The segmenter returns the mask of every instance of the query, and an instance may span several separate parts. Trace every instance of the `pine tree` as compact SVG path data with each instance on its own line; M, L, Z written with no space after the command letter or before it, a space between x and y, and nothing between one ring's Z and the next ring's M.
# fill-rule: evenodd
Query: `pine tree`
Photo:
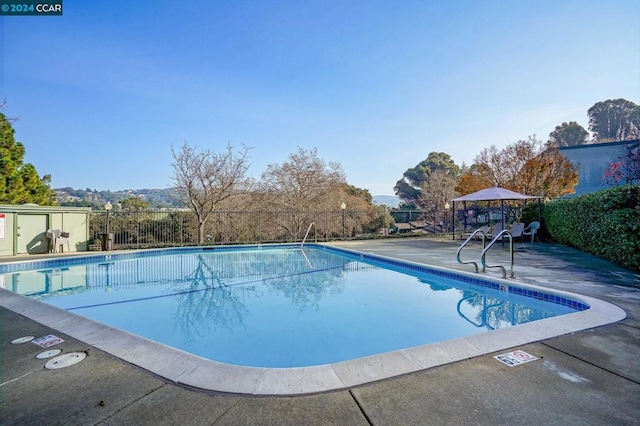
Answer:
M55 193L50 187L50 175L46 175L40 178L34 166L29 163L23 164L25 149L23 144L15 140L13 127L4 114L0 113L0 203L7 204L18 204L33 203L41 205L55 205Z

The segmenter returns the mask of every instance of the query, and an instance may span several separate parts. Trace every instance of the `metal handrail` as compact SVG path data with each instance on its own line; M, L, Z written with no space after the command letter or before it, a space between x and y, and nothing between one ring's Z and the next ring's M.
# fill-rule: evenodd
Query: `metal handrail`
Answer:
M462 264L473 264L475 268L475 272L478 273L479 271L477 263L473 261L469 261L463 262L460 258L460 254L463 248L480 232L482 239L482 247L484 251L485 246L486 236L485 232L481 229L476 229L459 248L457 252L457 261ZM483 271L484 273L484 268Z
M506 278L506 269L501 265L490 265L486 264L486 253L501 237L506 236L509 238L510 262L510 279L515 277L513 268L514 264L513 239L511 232L508 230L502 230L483 250L481 256L481 262L483 266L483 272L485 272L486 268L500 268L503 273L503 278Z
M308 228L301 244L301 248L304 245L312 227L317 225L314 223L316 222L311 222ZM316 229L317 231L317 226Z

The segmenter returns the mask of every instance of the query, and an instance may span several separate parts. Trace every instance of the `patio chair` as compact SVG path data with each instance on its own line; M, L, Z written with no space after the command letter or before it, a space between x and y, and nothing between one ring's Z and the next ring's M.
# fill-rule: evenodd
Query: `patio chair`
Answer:
M533 243L538 231L540 227L540 223L538 221L534 221L529 224L523 231L523 237L526 236L531 236L531 242ZM538 242L539 240L539 235L538 237Z
M59 236L56 240L56 249L64 246L65 243L67 246L67 251L70 251L70 240L69 242L70 237L70 233L65 231L61 230ZM62 248L61 252L65 250L63 249Z
M48 229L46 233L46 235L49 240L49 248L48 252L51 253L55 253L57 249L57 238L58 238L60 234L60 230L54 229Z
M67 250L70 251L70 233L68 232L57 229L48 229L46 235L50 242L49 249L49 253L56 253L64 250L60 250L61 245L63 248L65 243L67 246Z

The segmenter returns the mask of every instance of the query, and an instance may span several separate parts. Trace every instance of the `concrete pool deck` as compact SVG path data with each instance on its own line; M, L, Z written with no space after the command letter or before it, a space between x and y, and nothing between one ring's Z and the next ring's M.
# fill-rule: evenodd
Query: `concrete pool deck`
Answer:
M2 365L0 372L0 423L23 424L174 423L205 424L367 424L528 423L637 424L640 408L635 396L640 389L640 309L640 278L631 272L585 254L555 244L517 244L515 259L517 281L602 299L621 307L628 317L620 322L553 338L515 346L537 357L536 361L510 368L492 358L501 351L434 367L374 383L351 386L344 390L301 396L251 397L200 391L179 385L127 363L83 342L61 333L50 324L44 325L1 307ZM335 246L469 272L473 267L457 264L454 256L460 241L418 238L334 243ZM41 336L54 333L67 341L58 346L65 352L87 351L89 356L76 365L59 370L43 370L44 361L34 358L42 350L33 344L11 345L12 339L26 335ZM506 254L498 248L493 259ZM179 365L167 364L166 369L180 369Z

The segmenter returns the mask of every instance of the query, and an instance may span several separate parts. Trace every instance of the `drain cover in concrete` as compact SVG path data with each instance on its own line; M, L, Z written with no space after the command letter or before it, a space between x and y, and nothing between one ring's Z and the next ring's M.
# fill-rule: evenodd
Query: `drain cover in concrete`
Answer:
M82 352L73 352L58 356L52 359L45 364L45 368L50 369L59 369L67 367L78 363L83 360L86 356L86 354Z
M37 359L45 359L53 357L59 354L62 351L59 349L53 349L51 350L45 351L40 353L37 355L36 356Z
M19 338L15 339L10 343L14 344L20 344L28 342L34 339L36 337L34 336L26 336Z

